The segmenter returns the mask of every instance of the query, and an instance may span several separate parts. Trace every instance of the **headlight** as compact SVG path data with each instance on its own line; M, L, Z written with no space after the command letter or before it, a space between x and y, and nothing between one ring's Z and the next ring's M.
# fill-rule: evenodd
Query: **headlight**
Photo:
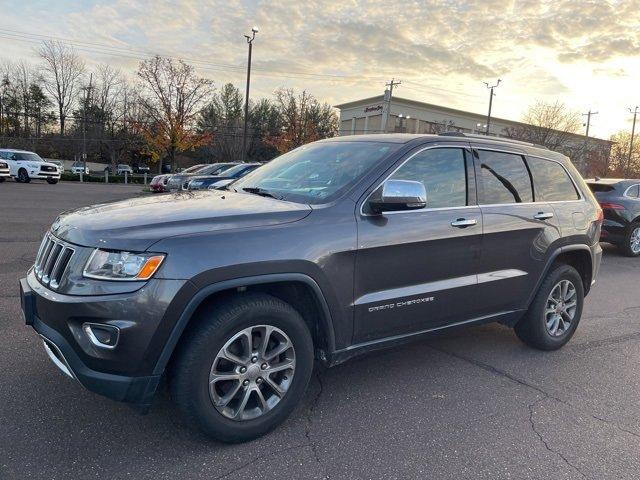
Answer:
M140 253L104 251L105 250L96 249L88 260L83 272L84 277L105 280L134 281L140 281L147 280L152 277L159 267L164 259L165 255L154 253Z

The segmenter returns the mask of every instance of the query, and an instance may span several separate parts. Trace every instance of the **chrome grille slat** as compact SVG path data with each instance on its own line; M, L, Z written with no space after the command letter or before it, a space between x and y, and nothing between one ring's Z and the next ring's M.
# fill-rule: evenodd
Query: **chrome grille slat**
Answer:
M72 256L75 252L75 249L68 245L57 239L52 234L47 233L39 249L34 266L34 271L39 281L53 289L57 289L66 271Z

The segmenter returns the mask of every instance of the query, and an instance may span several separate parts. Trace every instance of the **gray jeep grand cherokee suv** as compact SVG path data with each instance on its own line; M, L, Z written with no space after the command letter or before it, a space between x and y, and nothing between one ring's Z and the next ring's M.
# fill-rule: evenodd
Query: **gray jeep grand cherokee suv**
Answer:
M167 380L171 396L189 421L220 441L243 441L264 434L284 420L303 396L315 361L331 366L365 351L389 346L449 327L496 321L513 326L520 340L533 347L550 351L567 343L580 321L584 298L596 278L602 253L598 242L603 214L588 188L567 157L533 145L501 139L461 135L370 135L343 137L311 143L281 156L222 191L149 197L95 206L61 214L44 237L34 267L20 283L25 321L40 335L49 357L63 372L94 392L148 409L162 378Z

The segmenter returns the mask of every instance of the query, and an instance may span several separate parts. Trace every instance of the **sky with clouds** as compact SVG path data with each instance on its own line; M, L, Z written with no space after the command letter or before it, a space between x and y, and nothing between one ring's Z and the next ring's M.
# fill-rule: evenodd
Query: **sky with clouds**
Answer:
M640 0L556 0L410 1L344 0L309 1L213 0L113 0L109 1L21 0L0 0L3 21L0 25L0 59L29 58L37 62L34 49L43 38L52 37L72 42L89 65L109 63L131 74L142 56L156 53L184 59L193 64L201 75L214 79L218 86L230 81L243 89L247 49L243 35L255 25L260 28L253 47L252 96L266 96L279 86L307 90L319 98L334 104L383 93L385 82L394 77L404 82L395 90L397 96L483 113L487 110L488 94L483 82L503 79L494 99L494 115L518 120L534 100L562 101L577 111L599 111L592 121L592 133L603 138L620 129L630 129L629 108L640 104Z

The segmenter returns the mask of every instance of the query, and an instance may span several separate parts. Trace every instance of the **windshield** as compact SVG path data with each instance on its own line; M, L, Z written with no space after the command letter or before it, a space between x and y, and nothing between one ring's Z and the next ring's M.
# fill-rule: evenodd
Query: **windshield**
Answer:
M344 142L322 142L305 145L285 154L258 168L240 180L233 183L232 189L237 192L248 191L252 193L267 194L283 200L301 203L318 204L330 202L352 186L381 159L398 148L398 144L375 142Z
M8 159L11 160L29 161L36 162L44 162L44 160L38 155L34 153L14 152L8 152Z
M242 165L237 165L230 168L224 170L222 173L225 176L233 177L235 175L241 173L246 170L250 168L254 168L255 167L251 165L241 164Z
M192 166L183 170L182 173L190 173L195 172L206 167L206 165L200 164L198 165Z

